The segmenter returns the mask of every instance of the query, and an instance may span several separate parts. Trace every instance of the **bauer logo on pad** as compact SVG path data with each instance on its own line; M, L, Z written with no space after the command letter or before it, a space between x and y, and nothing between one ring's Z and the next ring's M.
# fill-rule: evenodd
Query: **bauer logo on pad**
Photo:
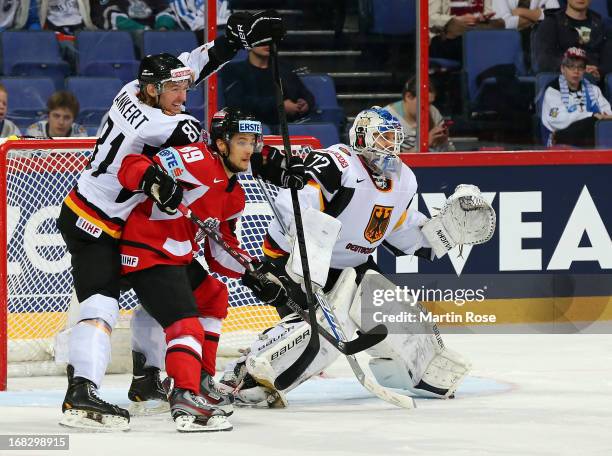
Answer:
M260 134L262 133L261 122L257 121L242 120L240 121L239 122L239 132L242 133L247 133Z

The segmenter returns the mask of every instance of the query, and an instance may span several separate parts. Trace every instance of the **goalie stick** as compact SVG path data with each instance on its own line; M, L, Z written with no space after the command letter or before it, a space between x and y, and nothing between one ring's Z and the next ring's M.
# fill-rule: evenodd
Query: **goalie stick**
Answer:
M312 323L316 323L316 312L306 248L297 189L291 188L291 194L296 230L296 234L301 260L309 319ZM320 344L318 333L318 324L311 325L312 333L307 346L294 363L276 378L275 385L278 389L284 389L294 382L306 369L312 362L319 352ZM279 69L277 47L273 41L270 45L270 57L271 65L280 130L288 163L291 158L292 154L288 131L287 119L284 108L284 99Z
M298 304L289 298L287 303L290 308L297 313L308 323L313 327L337 349L344 354L353 354L367 349L382 341L387 336L387 328L383 325L378 325L367 332L362 333L356 338L350 341L338 341L336 337L328 332L325 328L321 327L315 319L311 320L309 314ZM196 224L207 236L221 247L250 273L257 274L252 268L251 261L232 248L215 230L215 226L206 222L201 219L182 203L177 209L181 214ZM292 382L279 389L284 389L292 383Z
M416 408L415 400L408 396L400 394L382 386L370 375L365 372L354 354L343 353L345 356L355 376L363 387L379 398L398 407L407 409ZM334 313L323 296L316 292L317 301L334 335L338 341L346 340L347 338L342 328L338 323ZM262 192L277 220L281 229L285 235L289 233L274 202L261 179L257 178L258 184Z

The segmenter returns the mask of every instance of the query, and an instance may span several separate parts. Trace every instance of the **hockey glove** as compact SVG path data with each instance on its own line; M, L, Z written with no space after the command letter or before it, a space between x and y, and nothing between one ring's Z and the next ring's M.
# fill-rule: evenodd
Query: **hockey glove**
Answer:
M177 208L181 203L183 195L183 188L178 184L167 174L163 170L160 166L156 164L149 167L146 171L141 182L140 188L148 196L154 200L161 211L171 215L175 214Z
M286 33L285 26L282 19L275 10L270 10L272 9L253 14L246 12L240 12L232 14L228 19L226 27L226 35L231 44L237 49L245 49L249 50L254 47L270 44L273 42L277 44L283 39Z
M299 156L290 156L287 161L286 169L281 173L281 183L282 187L286 188L299 190L303 188L305 183L305 169L303 161Z
M274 272L280 273L274 265L268 262L253 262L251 265L251 270L247 270L242 277L242 282L244 286L248 287L259 300L266 304L274 306L279 306L285 304L287 299L287 293L283 284Z

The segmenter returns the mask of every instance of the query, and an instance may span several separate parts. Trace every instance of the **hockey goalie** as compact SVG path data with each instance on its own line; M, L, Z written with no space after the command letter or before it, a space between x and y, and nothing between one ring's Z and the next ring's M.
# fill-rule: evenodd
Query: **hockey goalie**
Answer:
M326 302L342 332L349 338L361 330L361 298L365 281L379 289L392 289L396 286L382 275L371 254L382 244L397 255L413 255L431 260L442 257L456 245L483 243L490 239L495 229L496 214L474 185L460 185L433 219L408 207L418 188L414 173L398 156L403 137L402 126L388 111L375 107L361 112L356 118L350 132L350 146L341 144L310 152L304 160L305 174L309 184L299 192L313 285L320 302ZM378 386L418 397L450 398L470 370L470 364L464 357L445 346L434 323L405 323L401 331L395 331L378 344L367 350L369 368ZM234 388L237 404L278 407L286 405L284 394L330 366L341 354L322 337L318 355L297 380L282 392L275 391L274 379L291 366L308 343L309 325L287 307L286 299L265 303L275 306L282 321L263 332L241 358L226 368L222 382ZM270 223L263 247L265 258L271 265L269 269L285 286L288 296L297 303L304 304L300 260L297 250L290 192L282 189L274 202L269 201L277 217ZM396 302L412 313L425 311L419 303ZM282 160L283 152L268 147L268 160ZM318 320L323 325L331 325L319 308Z

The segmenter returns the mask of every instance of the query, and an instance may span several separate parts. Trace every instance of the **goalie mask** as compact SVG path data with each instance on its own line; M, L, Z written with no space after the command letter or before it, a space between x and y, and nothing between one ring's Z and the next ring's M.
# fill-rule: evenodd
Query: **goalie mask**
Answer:
M187 81L189 89L193 82L193 71L177 58L166 52L161 54L147 56L141 60L138 74L138 78L141 90L148 84L154 84L157 90L158 96L162 93L165 82L177 82Z
M400 147L404 139L404 135L402 127L398 120L386 110L377 106L370 108L358 114L349 132L350 144L355 151L363 156L366 162L373 172L391 178L401 171L401 161L399 157Z
M222 158L227 168L234 173L243 171L235 168L229 160L230 148L230 141L233 135L239 133L255 135L255 147L253 153L260 153L263 146L262 124L253 115L245 113L235 108L226 108L223 110L219 111L213 115L210 127L210 148L219 154ZM228 147L228 154L222 154L216 143L219 138L226 143Z

